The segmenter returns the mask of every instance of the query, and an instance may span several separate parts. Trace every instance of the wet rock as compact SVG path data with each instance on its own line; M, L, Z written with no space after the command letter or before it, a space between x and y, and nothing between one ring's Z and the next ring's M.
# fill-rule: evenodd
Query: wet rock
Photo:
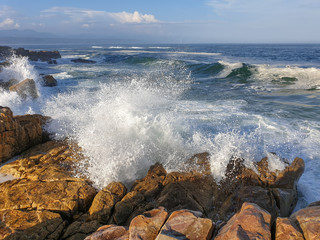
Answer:
M261 208L257 205L253 203L249 203L245 202L242 206L239 212L234 215L227 223L226 225L222 227L215 238L215 240L234 239L266 239L264 240L271 239L271 216L268 212Z
M79 58L77 59L72 59L71 62L78 63L90 63L88 64L92 63L90 64L96 63L96 61L84 59Z
M0 211L0 235L1 239L12 239L27 240L32 239L37 240L52 239L58 239L64 228L67 223L61 218L59 214L47 211L31 211L9 210Z
M38 97L38 94L36 85L34 80L32 79L25 79L17 84L10 86L9 90L12 92L17 92L17 93L21 98L25 99L29 97L33 98L34 99Z
M277 218L276 223L276 227L275 240L280 240L284 239L289 240L304 240L304 238L302 234L296 225L288 218Z
M186 210L180 210L172 213L162 228L159 234L156 239L158 240L181 239L197 240L200 239L211 239L214 228L213 222L209 219L201 218L202 213L198 212L194 212Z
M0 79L0 87L6 90L9 90L10 87L19 83L18 80L14 79L10 79L9 81L1 81Z
M94 233L86 238L84 239L87 240L124 240L129 239L129 234L127 228L122 226L111 225L108 225L101 227Z
M312 204L306 208L300 210L292 214L290 217L291 220L298 225L302 231L305 239L308 240L313 240L320 239L320 204L318 203L314 203L316 204Z
M29 148L33 146L42 142L44 138L44 133L42 129L42 125L46 122L48 118L40 115L34 115L14 116L9 108L0 107L0 162L4 161Z
M118 182L112 182L105 188L100 191L95 197L89 210L90 218L93 219L97 220L102 223L106 224L108 221L115 205L115 204L123 198L127 191L125 186L122 183Z
M42 75L42 80L41 84L46 87L52 87L57 86L57 80L51 75L44 75L43 77Z
M52 60L48 61L48 64L57 64L57 61L55 60Z
M155 239L157 236L160 230L167 218L168 214L166 210L162 207L157 208L159 209L154 209L146 212L141 215L136 216L131 222L129 228L129 238L133 240L144 240Z
M58 51L35 51L27 50L23 48L17 48L19 49L14 49L14 53L18 56L22 56L27 57L32 61L38 61L38 60L47 62L53 59L57 59L62 57Z

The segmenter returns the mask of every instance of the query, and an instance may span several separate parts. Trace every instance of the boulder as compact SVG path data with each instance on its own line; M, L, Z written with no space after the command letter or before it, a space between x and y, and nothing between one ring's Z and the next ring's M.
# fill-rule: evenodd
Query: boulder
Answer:
M129 238L133 240L146 240L155 239L157 236L160 230L167 218L168 214L166 210L162 207L157 208L159 209L154 209L146 212L141 215L136 216L131 222L129 228Z
M122 226L110 225L105 225L107 226L100 227L96 232L89 236L84 239L86 240L125 240L129 239L129 234L127 228Z
M196 212L185 210L180 210L172 213L162 228L160 232L156 238L156 240L182 239L196 240L201 239L207 239L207 240L211 239L215 224L209 219L201 218L201 212Z
M240 239L262 239L266 240L271 239L271 215L265 210L261 208L257 205L253 203L246 202L242 206L239 212L234 215L227 223L227 224L220 229L217 236L216 235L215 240L224 240L235 239L233 240Z
M78 58L76 59L72 59L71 62L78 63L87 63L91 64L96 63L96 61L84 59Z
M283 218L279 217L276 221L276 227L275 240L280 240L284 239L289 240L304 240L304 238L302 234L296 225L288 218Z
M313 240L320 239L320 206L319 202L318 202L296 212L291 215L290 218L294 223L298 225L298 226L302 231L305 240Z
M29 97L33 98L34 99L38 97L38 93L35 81L32 79L26 79L17 84L10 86L9 89L12 92L17 92L17 93L21 98L25 99Z
M45 138L45 134L41 128L48 119L49 118L39 115L35 115L13 116L13 114L9 108L1 107L0 108L0 162L7 160L27 149L33 146L42 142Z
M0 238L9 240L10 239L28 240L31 239L37 240L54 239L58 239L61 234L66 223L59 214L47 211L31 211L9 210L0 211Z
M41 77L43 78L42 79L41 84L46 87L52 87L57 86L57 80L51 75L45 75Z
M90 218L98 221L105 224L107 223L114 208L115 204L123 198L127 191L126 187L121 183L119 182L112 182L105 188L100 191L95 197L89 210Z

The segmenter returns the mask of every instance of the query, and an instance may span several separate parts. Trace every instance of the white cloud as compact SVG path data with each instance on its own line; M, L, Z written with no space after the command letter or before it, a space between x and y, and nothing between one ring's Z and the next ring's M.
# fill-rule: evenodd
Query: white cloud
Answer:
M137 11L133 12L135 13L130 13L123 11L124 12L114 13L109 13L110 16L117 21L121 23L153 23L158 22L154 16L149 14L141 14Z
M0 18L6 18L14 16L16 13L17 12L10 7L5 5L0 5Z
M91 26L91 24L98 22L102 22L111 24L115 21L122 24L131 23L154 23L159 21L153 15L149 14L142 14L137 11L130 13L125 11L117 13L104 11L100 11L87 9L74 8L66 7L52 7L52 8L41 11L46 14L41 15L42 18L47 18L61 16L68 18L73 22L81 23L81 26L84 27Z
M19 24L14 21L14 20L10 18L8 18L4 19L1 23L0 21L0 28L4 28L2 29L9 28L19 28L20 26Z

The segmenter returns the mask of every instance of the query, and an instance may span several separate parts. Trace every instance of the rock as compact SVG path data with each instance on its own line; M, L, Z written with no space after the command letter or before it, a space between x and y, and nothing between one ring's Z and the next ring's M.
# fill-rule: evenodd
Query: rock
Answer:
M79 58L77 59L72 59L71 62L78 63L93 63L91 64L96 63L96 61L84 59Z
M57 64L57 61L55 60L52 60L48 61L48 64Z
M0 211L11 210L44 210L56 212L61 214L65 217L70 217L78 211L87 211L96 193L96 192L89 184L84 181L50 181L46 182L36 181L31 181L27 179L19 179L15 180L9 181L0 184L0 189L2 193L0 196Z
M14 79L10 79L10 80L5 82L3 81L1 82L0 80L0 87L1 87L6 90L9 90L10 87L19 83L18 80Z
M162 207L157 208L159 209L154 209L146 212L141 215L136 216L131 222L129 228L129 238L133 240L144 240L155 239L157 236L160 230L167 218L168 214L166 210Z
M33 146L42 142L45 137L42 129L42 125L48 120L48 118L40 115L34 115L14 116L9 108L0 107L0 162L7 160L25 150Z
M123 198L127 191L125 186L122 183L118 182L112 182L105 188L100 191L95 197L89 210L90 218L93 219L97 220L102 223L106 224L108 221L113 210L115 204Z
M84 221L78 220L69 225L65 232L64 233L61 239L66 240L78 240L76 239L82 240L86 238L89 235L95 232L101 225L98 221L94 220L95 221Z
M34 99L38 97L38 94L36 85L34 80L32 79L26 79L16 84L11 86L9 89L11 92L17 92L20 97L24 99L30 97Z
M299 230L297 226L288 218L277 218L276 223L276 227L275 240L280 240L284 239L289 240L304 240L304 238L302 234Z
M3 57L1 58L5 58L12 54L12 50L13 51L11 47L5 46L0 46L0 58Z
M84 239L87 240L122 240L129 239L129 234L127 228L120 226L111 225L108 225L101 227L94 233L86 238Z
M282 217L286 217L290 215L294 209L298 200L297 191L294 187L294 189L286 189L276 188L272 188L272 193L280 212L280 216Z
M27 57L32 61L39 61L37 60L44 61L49 61L53 59L57 59L62 57L58 51L36 51L26 50L23 48L17 48L19 49L14 49L14 53L18 56L22 56Z
M291 220L298 225L302 231L305 239L308 240L313 240L320 239L320 205L318 204L311 204L311 205L292 214L290 217Z
M58 239L63 230L64 226L66 225L65 221L61 218L59 214L47 211L31 211L9 210L0 211L0 235L1 239L12 239L27 240L32 239L36 240L53 239Z
M201 214L202 213L185 210L180 210L172 213L162 228L159 234L156 239L157 240L181 239L197 240L200 239L211 239L214 228L214 224L210 219L200 218Z
M220 229L217 236L216 235L215 240L234 239L266 239L264 240L271 239L271 216L268 212L264 210L254 203L250 203L246 202L242 206L239 212L234 215L227 223L227 224Z
M44 75L46 76L42 76L42 80L41 84L46 87L52 87L57 86L57 80L51 75Z

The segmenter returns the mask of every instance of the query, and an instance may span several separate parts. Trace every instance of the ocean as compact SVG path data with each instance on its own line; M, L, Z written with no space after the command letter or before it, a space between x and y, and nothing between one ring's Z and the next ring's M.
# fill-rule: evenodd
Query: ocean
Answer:
M297 209L320 199L320 45L232 44L170 45L62 45L29 45L21 47L34 50L59 50L62 56L57 65L52 65L45 62L30 62L24 58L15 58L12 65L3 69L0 75L0 79L17 78L20 82L26 78L34 78L38 83L39 99L22 100L16 94L0 90L0 105L10 107L15 114L38 113L49 116L53 119L46 127L55 139L69 139L78 143L89 160L78 165L79 172L89 177L97 188L102 188L112 181L121 181L129 185L136 179L144 176L151 165L157 162L162 163L168 171L185 170L185 160L197 153L206 151L210 153L211 169L213 175L218 181L223 178L227 163L233 157L245 158L245 166L254 168L254 163L264 157L269 155L269 165L272 170L285 168L279 158L286 158L291 162L296 156L305 159L306 167L298 185L299 197ZM39 83L39 74L51 74L58 80L57 87L41 87ZM74 63L70 60L77 58L93 60L97 63Z

